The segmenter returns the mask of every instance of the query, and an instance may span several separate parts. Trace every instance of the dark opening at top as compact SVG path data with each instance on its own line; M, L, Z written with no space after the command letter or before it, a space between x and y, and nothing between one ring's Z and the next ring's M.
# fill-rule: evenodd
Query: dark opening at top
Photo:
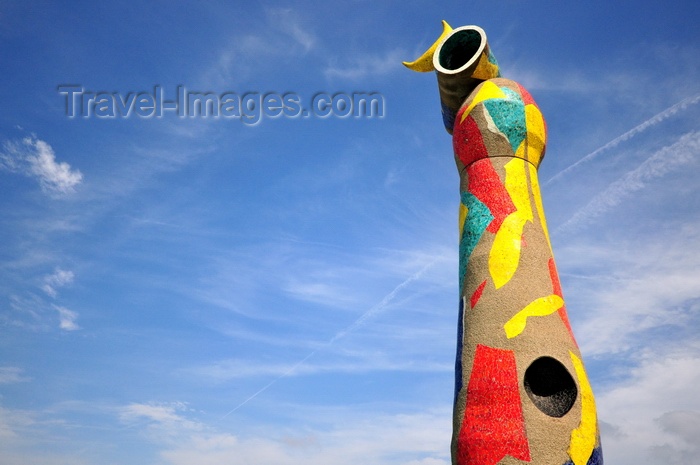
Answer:
M482 41L482 36L477 30L469 29L458 31L448 38L441 48L439 58L439 64L444 68L448 70L455 70L460 68L470 61L479 51Z

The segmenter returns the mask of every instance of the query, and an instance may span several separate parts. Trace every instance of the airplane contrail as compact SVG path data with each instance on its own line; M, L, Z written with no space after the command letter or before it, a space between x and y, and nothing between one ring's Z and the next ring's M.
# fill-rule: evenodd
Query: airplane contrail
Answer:
M319 350L314 350L298 362L285 372L264 386L234 408L225 414L221 419L223 420L228 416L233 413L265 391L277 382L283 378L287 377L289 375L310 358Z
M399 284L378 303L365 312L351 324L337 333L320 348L311 352L286 371L268 383L223 416L222 420L264 392L280 380L288 376L292 373L320 350L328 347L340 339L362 326L367 320L381 311L392 301L399 291L412 282L418 279L429 269L444 257L439 256L435 258L422 268Z
M376 305L369 309L350 325L336 334L325 346L328 346L360 327L372 316L384 309L394 298L398 292L412 282L418 279L439 260L445 257L437 257L422 268L398 285L389 293Z
M568 231L579 225L583 224L615 207L625 198L647 186L649 182L666 175L671 171L679 169L697 161L697 156L700 151L700 131L688 133L681 137L674 143L655 152L639 165L611 184L565 222L553 231L553 235Z
M648 128L657 124L683 110L689 106L700 102L700 94L684 99L659 113L630 130L621 135L595 150L553 176L546 181L543 185L547 185L567 174L583 163L588 162L599 154L607 150L616 146L642 132Z

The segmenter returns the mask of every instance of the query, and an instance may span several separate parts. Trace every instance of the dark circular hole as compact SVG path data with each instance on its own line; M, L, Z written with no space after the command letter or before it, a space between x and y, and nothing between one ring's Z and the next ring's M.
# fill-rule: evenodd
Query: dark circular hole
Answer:
M551 417L562 417L572 408L576 400L578 391L574 380L564 365L552 357L541 357L532 362L525 372L524 381L524 387L529 397L539 410Z
M441 48L439 58L439 62L441 66L448 70L456 70L463 66L472 59L478 51L482 41L482 36L478 31L471 29L457 31L445 42Z

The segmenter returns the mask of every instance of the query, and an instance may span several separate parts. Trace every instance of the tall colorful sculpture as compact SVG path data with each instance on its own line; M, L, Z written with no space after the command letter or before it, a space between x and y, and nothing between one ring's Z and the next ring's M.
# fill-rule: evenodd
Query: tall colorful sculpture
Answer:
M454 155L460 177L459 238L459 283L460 291L452 447L452 465L512 465L526 463L541 465L603 465L594 397L568 318L548 233L536 170L544 157L547 131L544 119L532 96L518 83L501 77L498 65L488 45L484 31L475 25L453 29L443 20L443 34L417 61L403 64L415 71L436 71L445 129L453 136Z

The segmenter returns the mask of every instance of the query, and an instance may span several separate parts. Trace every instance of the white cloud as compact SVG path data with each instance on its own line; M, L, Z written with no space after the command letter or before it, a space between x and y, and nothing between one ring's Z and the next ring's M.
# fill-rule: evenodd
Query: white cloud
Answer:
M679 438L692 447L697 448L700 454L700 445L697 441L700 436L700 411L671 411L663 414L656 420L662 430Z
M598 395L597 401L600 418L610 426L603 430L603 448L606 461L620 465L679 465L696 462L699 451L697 440L700 429L700 399L697 395L697 387L700 383L700 350L696 347L682 347L665 354L650 351L642 356L642 360L625 381ZM605 434L606 430L611 434L606 440Z
M334 285L329 283L319 282L310 282L309 279L313 276L291 276L288 281L284 286L284 291L296 299L331 306L337 305L343 307L353 302L354 296L352 292L347 288L343 289L340 285Z
M2 451L2 444L11 440L19 440L22 436L21 431L34 424L35 422L34 416L28 412L20 410L7 409L1 406L0 407L0 451Z
M132 403L119 409L119 418L121 422L127 424L131 427L138 427L142 428L148 439L159 444L169 446L187 441L192 435L207 429L205 425L197 421L187 419L186 414L190 411L186 403L181 402L171 403Z
M123 408L120 414L120 418L125 421L143 418L161 423L172 422L178 422L182 420L180 416L175 413L179 405L175 406L132 403Z
M649 331L664 328L681 329L697 321L700 297L700 282L697 278L697 271L700 267L700 255L687 251L700 250L700 224L662 234L658 232L639 237L633 233L631 238L619 238L611 243L600 241L593 245L574 244L559 250L557 254L561 270L572 269L582 270L580 275L561 274L571 285L565 288L570 310L575 320L575 330L583 351L588 354L606 356L663 342L664 333L643 336Z
M430 457L431 458L427 458L419 460L412 460L402 465L450 465L451 461L443 459L438 459Z
M53 304L53 308L58 312L59 316L59 327L64 330L69 331L74 331L80 329L80 328L75 321L78 317L77 313L62 306L54 305Z
M99 462L91 461L82 455L87 449L84 443L69 450L66 431L72 429L64 422L53 418L45 412L6 408L0 405L0 463L11 465L31 465L35 464L50 465L95 465ZM76 427L75 423L71 423L70 427Z
M293 429L285 427L247 432L242 434L216 432L191 434L188 438L174 445L165 444L159 455L170 465L217 465L230 462L234 456L237 463L247 463L259 465L295 465L302 463L309 465L355 465L359 463L379 463L389 465L447 465L449 461L449 449L451 421L448 409L427 410L415 413L394 414L358 412L357 409L345 408L327 419L328 423L318 428L300 424Z
M18 172L37 180L44 191L51 194L67 194L75 191L75 187L81 183L83 177L80 171L72 169L68 163L56 161L55 153L49 144L33 137L27 137L19 141L5 141L3 145L3 151L0 155L0 167L13 172Z
M57 289L72 283L74 279L74 272L65 270L58 268L56 268L53 274L44 277L44 283L41 288L45 292L50 296L55 298L57 294Z
M191 427L194 423L187 420L177 412L187 411L187 404L179 402L168 404L154 404L132 403L122 408L120 412L120 420L127 422L143 419L157 423L164 424L177 424Z
M21 375L23 371L21 368L8 366L0 366L0 385L5 384L9 384L26 381L29 379Z

